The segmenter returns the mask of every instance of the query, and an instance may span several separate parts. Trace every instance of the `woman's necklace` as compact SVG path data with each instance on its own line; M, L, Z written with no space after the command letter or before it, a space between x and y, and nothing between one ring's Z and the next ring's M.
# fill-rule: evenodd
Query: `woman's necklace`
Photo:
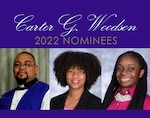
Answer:
M116 101L124 102L132 100L132 96L129 94L123 95L118 92L115 97Z

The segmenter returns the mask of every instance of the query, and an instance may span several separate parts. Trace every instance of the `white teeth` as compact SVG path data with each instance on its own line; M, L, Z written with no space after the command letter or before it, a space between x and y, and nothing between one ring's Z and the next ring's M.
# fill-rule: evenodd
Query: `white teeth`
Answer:
M72 80L72 83L78 83L80 81L76 80Z
M120 78L121 82L127 82L131 79L129 78L121 78L121 80Z

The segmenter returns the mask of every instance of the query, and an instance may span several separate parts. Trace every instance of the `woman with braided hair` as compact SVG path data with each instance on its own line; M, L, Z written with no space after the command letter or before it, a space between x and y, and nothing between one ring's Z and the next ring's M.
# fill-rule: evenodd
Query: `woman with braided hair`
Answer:
M110 84L107 90L102 104L103 108L103 109L110 110L125 110L129 109L136 110L150 110L150 96L148 95L147 94L147 65L144 59L139 53L132 51L127 51L119 56L116 62L114 70Z

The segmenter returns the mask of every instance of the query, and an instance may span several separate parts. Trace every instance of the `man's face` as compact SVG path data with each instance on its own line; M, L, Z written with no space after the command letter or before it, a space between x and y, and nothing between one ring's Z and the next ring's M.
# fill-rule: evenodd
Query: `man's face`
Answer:
M14 73L15 78L17 78L21 80L26 79L27 79L26 82L26 83L32 81L34 78L35 80L36 74L37 76L38 67L35 62L34 58L30 55L25 53L24 53L17 55L14 61L13 71Z

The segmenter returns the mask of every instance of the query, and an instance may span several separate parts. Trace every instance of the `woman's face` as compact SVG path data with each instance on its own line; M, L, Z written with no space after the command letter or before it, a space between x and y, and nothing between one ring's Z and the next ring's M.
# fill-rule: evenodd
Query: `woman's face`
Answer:
M68 84L70 89L84 89L84 87L86 80L86 75L85 70L84 70L79 67L75 66L76 67L71 67L67 70L66 75L66 80Z
M119 60L117 64L116 71L116 76L119 83L123 92L127 90L133 86L136 85L139 79L140 78L142 77L144 73L144 69L141 69L141 66L139 64L137 59L130 55L125 55L123 56L119 59Z

